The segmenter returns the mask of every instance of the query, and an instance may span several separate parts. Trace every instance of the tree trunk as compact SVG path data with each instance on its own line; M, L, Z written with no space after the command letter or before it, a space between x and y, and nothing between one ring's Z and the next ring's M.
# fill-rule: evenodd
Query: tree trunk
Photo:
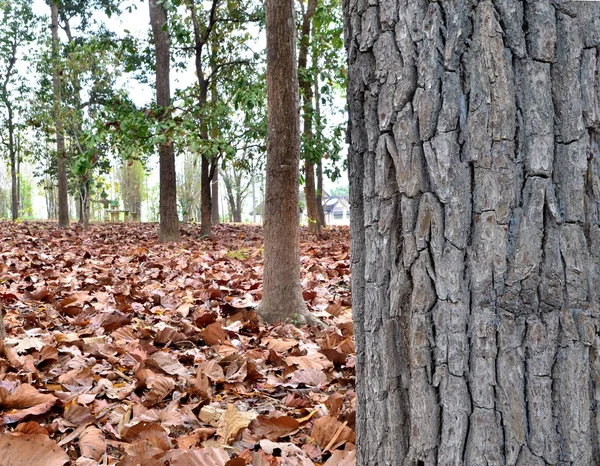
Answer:
M217 225L220 223L219 210L219 173L218 166L216 166L214 171L214 175L211 184L211 221L212 225Z
M59 57L58 14L58 0L50 0L51 16L53 76L54 106L53 111L55 123L56 136L58 191L58 207L59 227L68 228L69 224L68 186L65 143L64 138L61 111L61 85Z
M267 322L286 321L314 321L303 299L300 281L299 235L299 170L300 148L298 88L296 58L296 34L294 16L294 0L266 0L267 61L268 111L268 130L264 232L264 258L263 295L258 311Z
M349 56L350 162L353 303L357 351L357 452L359 465L600 465L600 339L598 335L600 260L600 68L600 3L502 0L473 2L389 0L371 3L344 0L346 37Z
M323 203L323 173L322 160L320 159L317 164L317 188L316 199L318 215L319 223L320 227L325 227L326 225L325 213Z
M323 157L320 156L316 165L317 175L317 181L316 200L319 224L321 228L326 226L325 210L323 204ZM315 119L317 127L317 132L320 138L322 132L320 99L321 99L319 86L318 57L313 57L313 64L315 71L314 82L315 114Z
M180 241L179 223L177 211L176 176L174 146L167 133L166 142L159 145L160 185L160 228L159 241L163 242ZM170 107L170 84L169 80L170 68L170 55L169 32L164 28L167 22L167 13L162 3L157 0L149 0L149 12L156 52L156 91L157 103L163 113L163 117L167 118Z
M211 219L212 215L211 211L212 209L211 192L210 169L210 159L202 155L201 164L201 235L211 237Z
M8 115L9 147L10 170L11 180L11 216L13 221L17 220L19 216L19 194L17 158L14 139L14 127L12 119L12 109L9 108Z

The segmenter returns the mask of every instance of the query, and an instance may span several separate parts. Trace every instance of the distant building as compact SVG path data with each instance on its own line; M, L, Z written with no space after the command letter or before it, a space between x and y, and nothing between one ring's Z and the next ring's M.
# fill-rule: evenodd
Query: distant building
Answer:
M350 205L347 197L337 196L330 196L326 191L322 194L326 225L350 225ZM255 216L257 223L262 223L262 215L264 207L263 201L256 206L255 212L251 211L245 216L250 218L250 222ZM306 215L304 190L299 193L299 198L301 213L301 224L306 225L308 221Z
M324 203L326 221L327 225L350 225L350 205L347 198L332 196L327 199Z

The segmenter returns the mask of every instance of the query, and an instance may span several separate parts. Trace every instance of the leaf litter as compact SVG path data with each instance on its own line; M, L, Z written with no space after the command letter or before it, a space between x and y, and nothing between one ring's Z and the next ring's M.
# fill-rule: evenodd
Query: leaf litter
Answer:
M216 225L213 239L201 239L196 225L182 226L184 241L172 244L158 244L156 224L97 224L86 234L75 227L61 231L52 223L1 223L0 228L0 296L7 336L0 344L0 446L3 466L35 465L122 466L204 465L217 466L269 465L355 465L354 339L350 304L349 229L330 228L320 237L301 232L302 292L310 310L328 326L325 330L286 324L265 327L255 312L262 293L262 232L258 226Z

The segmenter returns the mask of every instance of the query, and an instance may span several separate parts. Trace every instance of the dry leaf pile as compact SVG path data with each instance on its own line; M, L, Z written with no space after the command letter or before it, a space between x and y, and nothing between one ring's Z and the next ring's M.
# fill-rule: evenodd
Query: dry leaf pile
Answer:
M93 225L87 234L73 228L63 232L51 223L0 223L0 294L7 336L0 344L0 446L2 466L118 465L123 466L204 465L208 466L347 465L355 464L354 342L350 308L349 233L345 227L326 231L321 239L302 233L303 294L311 311L329 326L326 330L288 325L263 326L254 310L261 297L262 256L260 227L218 225L212 239L200 239L197 227L186 226L181 244L157 244L157 225L146 224Z

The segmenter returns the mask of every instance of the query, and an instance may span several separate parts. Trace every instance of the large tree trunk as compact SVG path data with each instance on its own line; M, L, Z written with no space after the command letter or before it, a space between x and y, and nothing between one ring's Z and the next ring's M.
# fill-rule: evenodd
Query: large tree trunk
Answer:
M296 33L294 17L294 0L266 0L267 61L268 111L268 130L264 232L264 259L263 294L258 313L268 322L299 320L313 321L303 299L300 280L299 231L299 171L300 149L298 89L296 58Z
M159 240L163 242L176 241L180 240L179 223L177 209L175 156L173 144L167 134L167 141L159 146L160 182L160 229ZM164 28L167 22L167 15L164 5L157 0L149 0L150 19L156 51L156 89L157 103L163 113L163 118L167 116L166 112L170 111L170 85L169 81L170 67L170 55L169 32Z
M67 228L69 224L68 185L67 176L66 155L61 112L61 85L59 57L58 16L58 0L50 0L51 14L52 52L54 104L53 113L55 123L56 136L58 191L58 207L59 227L63 228Z
M392 0L373 2L344 0L349 57L350 167L352 214L353 305L357 348L357 444L359 465L600 465L600 340L598 336L600 253L600 69L600 3L502 0L425 2Z

